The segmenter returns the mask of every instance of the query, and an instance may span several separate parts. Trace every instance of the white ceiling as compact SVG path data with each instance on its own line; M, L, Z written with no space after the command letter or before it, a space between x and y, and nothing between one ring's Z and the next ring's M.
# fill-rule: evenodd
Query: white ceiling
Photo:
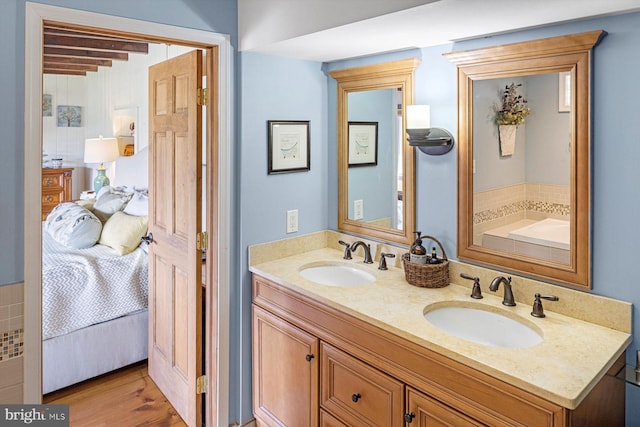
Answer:
M371 17L371 13L362 12L363 20L351 18L349 23L315 31L313 29L323 27L318 22L318 14L305 13L302 6L298 10L284 9L280 13L288 14L287 19L300 25L309 20L310 33L283 35L281 25L279 30L264 25L257 32L254 24L259 17L255 14L248 19L249 8L239 8L240 50L251 51L324 62L399 50L439 45L460 40L498 34L518 30L635 11L640 11L640 0L433 0L429 3ZM302 1L297 5L303 5L312 0L268 0L275 9L292 1ZM322 0L327 7L333 7L336 13L340 13L337 0ZM241 4L251 4L251 0L240 0ZM345 4L357 0L340 0ZM274 31L279 32L280 36L274 36ZM250 38L252 43L245 43Z

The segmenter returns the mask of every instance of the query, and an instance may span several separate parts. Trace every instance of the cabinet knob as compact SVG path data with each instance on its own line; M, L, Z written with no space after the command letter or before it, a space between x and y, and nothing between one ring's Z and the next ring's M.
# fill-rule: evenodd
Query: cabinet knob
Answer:
M307 354L305 357L306 361L310 362L314 357L314 355L312 354Z
M49 177L45 179L45 184L48 185L52 185L53 183L53 179Z
M49 195L48 194L45 198L45 201L48 202L52 202L53 200L53 196Z
M411 423L415 417L415 413L411 412L413 413L406 413L404 416L404 421L407 423Z
M358 402L361 397L362 397L360 393L356 393L358 394L353 394L352 397L352 401L356 403Z

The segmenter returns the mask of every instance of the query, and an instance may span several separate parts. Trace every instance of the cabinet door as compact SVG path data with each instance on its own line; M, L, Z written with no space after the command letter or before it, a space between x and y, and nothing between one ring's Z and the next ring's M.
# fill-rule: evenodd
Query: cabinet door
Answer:
M321 405L336 416L347 425L354 427L386 426L393 427L399 427L403 425L403 383L335 348L323 342L321 342Z
M458 427L477 426L483 426L484 424L477 422L457 411L443 404L438 401L415 390L407 386L407 412L405 415L405 419L411 427L425 427L454 426Z
M318 348L319 339L253 305L253 406L258 425L300 427L318 425L318 379L319 375Z

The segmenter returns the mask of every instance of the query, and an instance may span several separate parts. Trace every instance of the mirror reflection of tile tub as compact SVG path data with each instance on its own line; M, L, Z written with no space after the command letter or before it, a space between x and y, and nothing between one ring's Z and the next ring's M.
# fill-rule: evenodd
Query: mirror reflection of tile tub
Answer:
M508 237L520 241L569 250L570 248L570 222L565 220L548 218L524 227L513 230L508 233Z
M568 264L570 260L570 222L562 219L548 218L540 221L528 220L522 220L487 231L483 234L482 246L502 251L524 255L541 259L554 261Z

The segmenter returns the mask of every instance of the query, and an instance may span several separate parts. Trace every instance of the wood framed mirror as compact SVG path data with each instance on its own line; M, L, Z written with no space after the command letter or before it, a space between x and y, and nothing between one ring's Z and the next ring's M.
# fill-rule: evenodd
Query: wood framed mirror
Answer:
M606 33L602 31L583 33L445 54L458 67L458 258L552 282L590 290L590 86L591 50ZM515 129L515 145L512 153L499 145L508 139L501 135L495 113L503 108L503 99L513 88L530 113Z
M415 228L415 150L406 143L406 106L414 102L414 72L420 61L416 59L403 60L328 72L337 82L338 208L338 229L384 241L410 245Z

